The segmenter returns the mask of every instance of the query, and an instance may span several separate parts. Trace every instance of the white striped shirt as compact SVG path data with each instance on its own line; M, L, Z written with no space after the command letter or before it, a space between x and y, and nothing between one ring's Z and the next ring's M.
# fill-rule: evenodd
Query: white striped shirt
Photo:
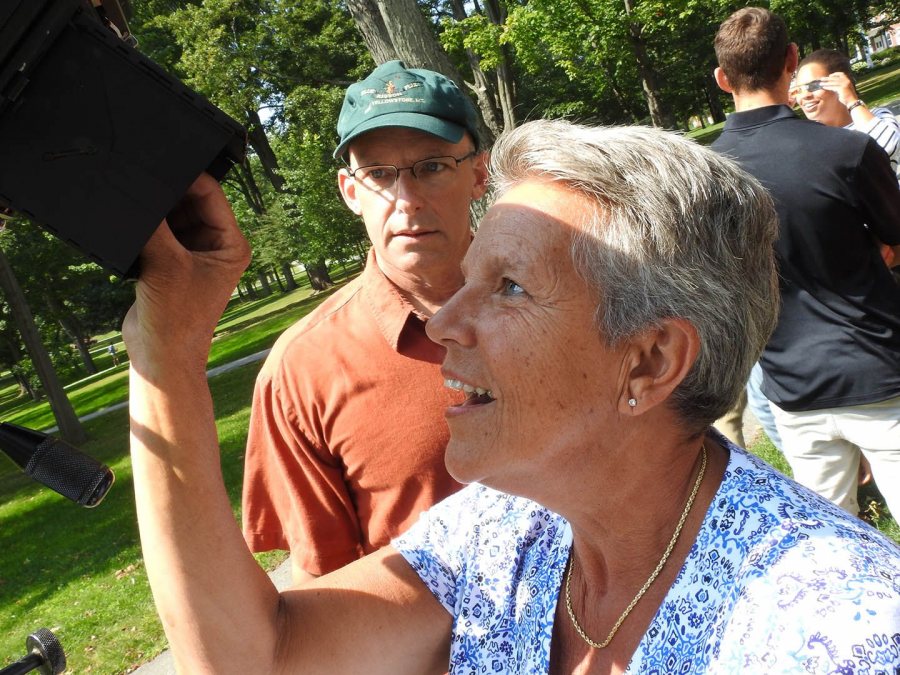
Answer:
M889 156L892 169L899 177L900 163L900 124L890 109L878 107L869 110L876 118L863 125L849 124L844 128L860 131L872 137L885 151Z

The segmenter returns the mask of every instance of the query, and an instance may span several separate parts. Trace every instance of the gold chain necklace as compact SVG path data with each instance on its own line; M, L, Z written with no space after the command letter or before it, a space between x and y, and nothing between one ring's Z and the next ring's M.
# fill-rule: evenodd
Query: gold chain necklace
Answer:
M578 621L572 608L570 586L572 572L575 566L575 557L573 552L566 577L565 588L565 597L568 614L575 629L579 635L587 644L596 649L601 649L608 646L627 617L658 576L664 566L676 544L704 477L707 464L707 451L704 444L702 448L702 458L700 470L684 509L681 515L671 539L663 555L653 572L620 616L605 640L601 643L596 642L588 636Z

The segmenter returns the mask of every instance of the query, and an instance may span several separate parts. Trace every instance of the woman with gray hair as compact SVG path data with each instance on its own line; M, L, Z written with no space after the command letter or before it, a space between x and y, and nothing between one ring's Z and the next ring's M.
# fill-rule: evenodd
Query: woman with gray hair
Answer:
M453 476L472 485L435 507L392 545L336 572L279 595L249 553L234 521L218 469L214 421L203 370L211 329L247 261L247 247L215 182L200 179L189 198L195 232L191 251L163 225L145 249L136 301L124 327L131 361L132 448L138 511L146 563L157 604L177 660L187 673L427 673L451 673L776 672L888 671L900 665L900 550L873 529L789 480L708 428L733 403L772 328L777 304L772 245L777 226L771 201L760 185L728 160L673 134L646 128L591 128L555 120L526 123L498 140L491 161L497 194L462 265L466 284L427 324L430 337L446 347L445 383L461 395L445 414L452 433L445 460Z

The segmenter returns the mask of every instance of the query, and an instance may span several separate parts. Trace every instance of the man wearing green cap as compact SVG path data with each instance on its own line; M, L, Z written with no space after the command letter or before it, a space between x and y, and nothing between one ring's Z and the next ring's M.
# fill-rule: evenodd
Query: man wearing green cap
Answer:
M425 323L462 284L460 264L471 240L469 205L485 193L487 177L484 153L479 151L474 106L452 81L433 71L408 68L398 60L378 66L367 78L348 87L338 122L339 143L333 155L347 163L338 173L339 188L348 207L362 218L372 244L364 272L280 337L257 378L246 454L243 501L243 531L252 551L291 550L295 581L324 574L384 545L414 522L419 512L461 487L447 474L442 457L449 435L442 415L456 396L444 387L439 368L445 350L426 338Z

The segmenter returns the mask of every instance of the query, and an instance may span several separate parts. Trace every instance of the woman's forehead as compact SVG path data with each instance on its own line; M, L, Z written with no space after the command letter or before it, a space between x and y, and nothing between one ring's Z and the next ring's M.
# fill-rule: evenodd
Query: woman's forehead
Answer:
M820 76L828 74L827 69L819 63L810 63L798 68L796 82L802 84L809 80Z
M572 238L584 221L587 205L585 198L559 185L545 182L526 181L505 192L489 209L482 221L467 257L469 265L499 259L522 266L536 260L543 264L560 256L568 257Z

